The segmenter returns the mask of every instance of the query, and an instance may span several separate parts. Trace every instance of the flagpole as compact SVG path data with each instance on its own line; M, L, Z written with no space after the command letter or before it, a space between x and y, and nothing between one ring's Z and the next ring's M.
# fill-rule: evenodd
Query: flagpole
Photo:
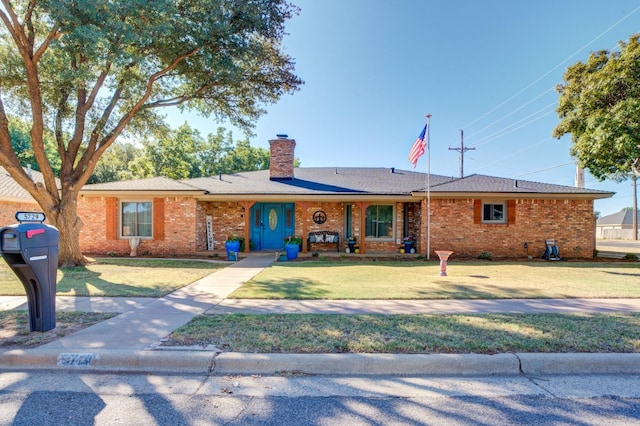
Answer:
M431 223L430 194L430 122L431 114L426 114L427 126L427 183L427 260L430 260L430 238L431 232L430 228Z

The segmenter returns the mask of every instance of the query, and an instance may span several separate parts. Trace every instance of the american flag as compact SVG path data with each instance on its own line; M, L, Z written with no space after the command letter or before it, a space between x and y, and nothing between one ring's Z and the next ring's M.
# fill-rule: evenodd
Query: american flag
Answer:
M409 161L413 164L414 168L416 168L419 157L424 154L426 145L426 137L427 125L425 124L424 128L412 146L408 157Z

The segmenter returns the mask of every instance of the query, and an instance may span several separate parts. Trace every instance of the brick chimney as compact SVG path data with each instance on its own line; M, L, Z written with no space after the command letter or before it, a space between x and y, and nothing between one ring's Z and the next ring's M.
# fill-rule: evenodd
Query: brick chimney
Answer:
M270 180L290 180L294 178L294 152L296 143L294 139L289 139L288 135L278 134L277 139L269 140L270 148Z

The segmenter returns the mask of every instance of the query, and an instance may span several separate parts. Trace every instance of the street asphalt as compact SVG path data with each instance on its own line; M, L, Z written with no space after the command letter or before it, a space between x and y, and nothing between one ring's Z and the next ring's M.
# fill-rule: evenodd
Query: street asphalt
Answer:
M640 312L640 299L561 299L475 300L433 300L287 301L244 300L226 299L229 294L273 262L273 255L247 257L190 285L159 299L91 297L57 297L57 310L120 312L115 317L34 349L0 351L0 369L9 370L33 369L114 372L122 371L209 374L257 374L268 375L276 373L343 375L447 375L470 376L534 374L636 374L640 372L640 353L567 353L545 354L538 353L468 354L260 354L219 352L214 348L188 347L164 347L160 345L162 339L197 315L220 313L405 313L477 313L500 312L520 313L533 312L571 313L584 312ZM26 309L26 298L0 296L0 310Z

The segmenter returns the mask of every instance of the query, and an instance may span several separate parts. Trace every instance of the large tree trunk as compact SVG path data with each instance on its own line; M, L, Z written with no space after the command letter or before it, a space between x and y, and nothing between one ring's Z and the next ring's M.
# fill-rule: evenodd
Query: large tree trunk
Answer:
M76 191L73 191L65 193L56 211L48 212L48 216L52 225L58 228L60 233L59 250L59 266L74 266L87 264L87 260L83 255L80 249L79 237L83 223L77 214L77 199L78 195Z

